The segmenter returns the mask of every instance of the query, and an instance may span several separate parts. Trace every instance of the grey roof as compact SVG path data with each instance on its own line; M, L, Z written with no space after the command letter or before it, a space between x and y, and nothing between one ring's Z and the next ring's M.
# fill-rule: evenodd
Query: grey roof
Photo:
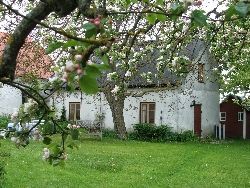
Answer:
M179 54L182 54L186 56L192 61L196 59L200 53L204 48L207 48L207 51L209 47L205 42L205 41L198 39L194 39L196 40L192 40L187 46L183 48L181 53Z
M157 61L155 60L160 56L158 48L151 53L147 54L146 58L147 59L143 58L138 63L138 69L137 75L133 76L133 80L132 78L128 83L129 87L154 87L170 85L174 86L181 82L182 78L169 70L169 69L165 68L163 74L162 72L161 77L155 77L155 76L158 72L156 68ZM200 53L200 52L205 46L205 42L201 40L192 40L187 46L183 48L179 54L181 55L185 55L186 56L192 61L197 58ZM140 75L143 73L149 73L147 72L152 72L151 82L147 82L147 80ZM104 77L98 79L100 86L104 86L105 80L106 82L106 76L102 76ZM124 72L121 70L118 70L118 75L120 71L121 75L124 75ZM95 62L100 62L95 59Z
M156 60L159 56L159 52L160 51L156 50L151 54L147 54L152 57L150 57L150 62L143 60L139 69L138 74L129 83L130 87L144 87L159 86L163 86L171 84L173 86L174 86L181 82L182 78L169 70L169 69L165 68L163 73L161 77L155 77L154 75L158 72L156 68ZM198 56L199 55L201 50L203 50L206 44L204 41L200 40L192 40L187 46L183 48L179 54L187 56L191 61L195 60ZM144 73L148 73L146 72L151 72L153 76L152 81L151 83L148 82L139 74Z

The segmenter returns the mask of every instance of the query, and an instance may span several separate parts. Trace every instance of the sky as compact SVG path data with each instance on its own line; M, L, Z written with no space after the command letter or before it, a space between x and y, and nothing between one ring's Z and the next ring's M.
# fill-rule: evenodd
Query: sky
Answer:
M202 2L201 8L205 10L207 12L208 12L217 6L218 2L219 1L213 0L201 0ZM9 23L14 19L7 18L7 17L3 19L0 19L0 31L7 31L7 29L3 27L10 24ZM24 9L20 8L21 7L16 4L14 7L15 9L20 10L18 11L24 14L25 13ZM26 0L22 1L23 6L27 6L26 5L28 1L24 1ZM225 6L221 6L220 5L219 10L221 10L225 9ZM8 3L13 2L9 0L6 0L3 2ZM201 7L192 7L195 9L199 8ZM15 25L16 21L15 20L13 24L10 25Z

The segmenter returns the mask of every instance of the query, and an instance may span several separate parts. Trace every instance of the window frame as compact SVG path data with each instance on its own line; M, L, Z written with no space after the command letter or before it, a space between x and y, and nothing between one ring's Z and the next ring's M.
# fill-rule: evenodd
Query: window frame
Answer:
M226 112L220 112L220 120L221 122L225 122L226 121ZM222 117L222 114L225 114L225 116L224 117ZM224 118L222 119L222 118Z
M69 109L68 120L71 121L75 121L80 120L81 114L81 103L79 102L69 102ZM71 119L71 105L75 105L74 110L74 117L75 118ZM77 112L79 110L79 120L77 117ZM79 104L79 108L78 110L77 108L77 104Z
M139 112L140 117L139 115L140 121L138 122L142 123L146 123L155 124L155 119L156 103L154 102L140 102L140 114ZM146 105L146 122L144 122L143 118L142 120L143 116L143 105ZM152 114L150 116L150 112L154 113L153 114L153 122L150 122L150 118ZM154 105L154 109L152 110L151 111L149 106L153 104Z
M198 82L204 83L205 71L205 65L202 63L198 63Z
M244 118L244 112L238 112L238 120L239 122L243 122Z

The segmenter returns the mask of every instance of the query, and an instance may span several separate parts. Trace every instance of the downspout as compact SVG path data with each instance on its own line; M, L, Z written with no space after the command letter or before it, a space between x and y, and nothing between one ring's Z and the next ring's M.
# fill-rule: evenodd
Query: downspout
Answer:
M246 139L246 110L244 107L243 118L243 139Z
M179 113L179 102L180 102L180 98L179 98L179 91L177 92L177 105L176 105L176 108L177 108L177 113L176 114L177 114L177 120L176 121L177 122L177 132L179 133L179 114L181 114ZM178 89L179 90L179 89Z

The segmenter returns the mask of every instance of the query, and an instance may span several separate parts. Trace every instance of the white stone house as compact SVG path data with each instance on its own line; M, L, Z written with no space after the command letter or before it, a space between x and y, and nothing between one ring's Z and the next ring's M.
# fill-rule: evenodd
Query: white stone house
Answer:
M125 124L128 131L132 129L134 124L141 123L154 123L158 125L164 124L172 127L174 131L181 132L187 130L193 130L197 135L204 136L211 134L213 134L214 126L219 124L219 87L214 74L213 69L215 65L212 58L207 49L207 46L201 41L195 41L188 45L184 52L193 63L194 68L188 74L184 79L178 81L182 82L179 86L175 86L170 89L160 88L158 87L154 89L140 86L130 88L130 91L135 94L125 98L124 116ZM73 121L78 120L94 121L97 114L104 114L104 128L113 128L113 122L111 110L103 93L101 92L95 95L86 95L77 90L75 93L69 93L65 92L57 96L54 95L51 99L51 104L54 104L59 113L64 106L66 110L66 115L68 119Z
M171 126L174 131L181 132L187 130L192 130L197 134L203 136L213 133L214 125L219 125L219 87L213 72L215 64L203 41L194 41L188 45L183 52L193 63L193 68L184 79L171 79L173 87L169 88L159 87L140 87L140 83L129 89L133 94L125 99L124 116L125 124L128 131L132 129L134 124L141 123L153 123L157 125L165 124ZM103 124L105 128L113 128L113 120L111 111L107 101L103 93L101 92L95 95L86 95L77 90L74 94L65 92L59 96L53 95L50 100L50 104L56 107L59 116L64 105L66 111L66 115L68 119L73 121L78 120L94 121L97 115L103 114L105 116ZM10 114L22 104L23 96L20 90L4 85L0 89L0 114ZM39 60L43 66L45 63L50 64L50 60L44 58ZM40 72L41 77L48 77L47 70ZM30 71L24 64L23 71ZM0 53L4 46L0 45ZM182 84L176 85L177 80ZM17 70L22 70L20 66Z

